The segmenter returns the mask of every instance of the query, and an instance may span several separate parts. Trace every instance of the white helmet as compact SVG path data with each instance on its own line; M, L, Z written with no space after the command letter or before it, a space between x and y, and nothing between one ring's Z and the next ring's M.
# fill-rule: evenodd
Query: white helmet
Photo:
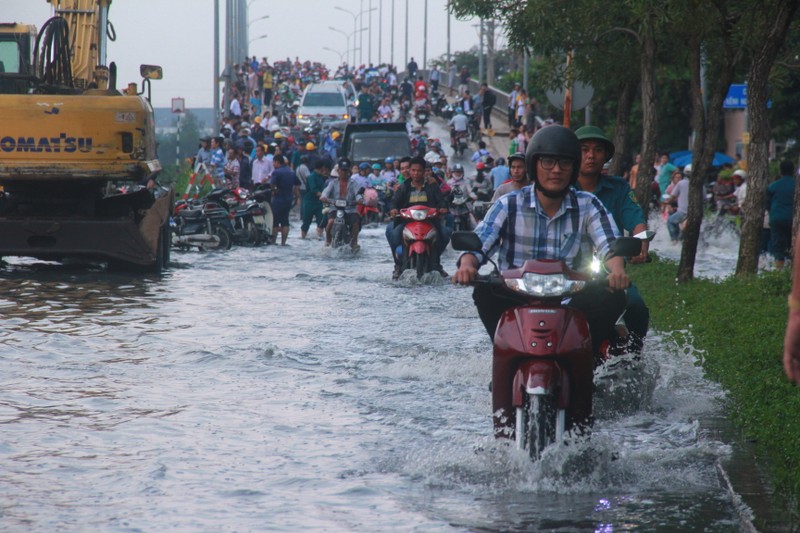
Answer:
M683 170L683 174L687 176L690 176L692 171L692 164L690 163L686 165L685 166Z
M747 176L747 172L746 171L742 169L738 169L732 174L740 177L744 180Z

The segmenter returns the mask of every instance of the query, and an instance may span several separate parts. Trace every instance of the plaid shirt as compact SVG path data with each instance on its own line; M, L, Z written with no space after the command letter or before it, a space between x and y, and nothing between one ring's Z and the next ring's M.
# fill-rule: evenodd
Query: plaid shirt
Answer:
M608 253L610 244L620 235L616 225L599 199L590 193L570 189L557 213L551 218L546 214L535 195L533 186L527 186L520 190L507 194L494 203L475 231L483 243L482 253L474 253L482 265L497 250L500 271L520 266L528 259L547 259L564 260L571 268L576 268L582 240L588 239L603 258Z

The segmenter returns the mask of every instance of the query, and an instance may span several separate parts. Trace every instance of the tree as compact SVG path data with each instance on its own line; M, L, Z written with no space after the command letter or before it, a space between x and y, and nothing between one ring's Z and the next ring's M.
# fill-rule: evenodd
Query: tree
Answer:
M748 92L748 118L750 129L750 143L747 151L748 183L745 204L746 215L743 221L736 271L736 276L751 275L757 273L761 231L768 179L768 146L771 135L767 112L768 90L768 79L778 54L785 41L800 0L763 0L761 8L751 13L749 23L751 41L753 48L752 58L747 76Z
M733 1L701 0L686 4L676 10L672 18L679 23L675 26L684 29L689 45L689 59L691 78L692 123L694 138L692 164L692 173L690 178L688 215L678 270L678 282L684 282L692 279L704 207L704 188L707 174L716 150L723 103L735 74L735 70L745 54L744 44L739 36L747 34L742 27L748 23L741 13L742 3ZM704 62L708 68L708 91L703 93L702 66Z

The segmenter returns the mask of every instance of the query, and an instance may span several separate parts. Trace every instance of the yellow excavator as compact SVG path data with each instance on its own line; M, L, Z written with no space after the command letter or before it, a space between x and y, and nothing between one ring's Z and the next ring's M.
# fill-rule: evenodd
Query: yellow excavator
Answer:
M103 261L115 265L159 272L168 264L171 236L169 220L175 193L158 185L156 178L162 167L157 159L153 108L150 103L150 81L162 77L160 66L141 65L142 84L128 83L122 91L117 88L116 64L106 62L107 42L116 37L108 16L111 0L48 0L55 14L37 32L35 26L13 23L0 23L0 232L0 256L26 256L49 260L80 258Z

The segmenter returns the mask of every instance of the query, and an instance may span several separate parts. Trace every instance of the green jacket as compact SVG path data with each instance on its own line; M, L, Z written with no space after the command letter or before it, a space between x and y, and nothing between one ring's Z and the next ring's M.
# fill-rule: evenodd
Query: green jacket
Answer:
M322 205L317 194L323 192L327 178L326 178L315 171L308 176L304 200L310 206L318 207Z

